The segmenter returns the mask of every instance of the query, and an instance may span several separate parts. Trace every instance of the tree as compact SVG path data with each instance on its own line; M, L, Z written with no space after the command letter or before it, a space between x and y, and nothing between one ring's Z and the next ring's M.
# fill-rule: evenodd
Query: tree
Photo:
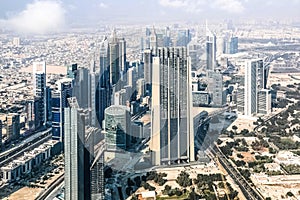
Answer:
M241 160L237 160L236 162L235 160L235 164L239 167L244 166L246 165L245 161Z
M223 141L219 139L217 141L218 146L219 145L221 145Z
M165 173L158 173L157 175L157 172L154 176L154 179L153 179L155 183L159 184L159 186L161 186L165 184L166 180L163 178L167 176L167 174Z
M176 181L180 186L184 187L184 188L192 185L192 179L189 178L190 175L183 171L178 175L178 176L176 180Z
M199 195L195 193L194 188L193 188L189 195L188 199L191 200L197 200L201 197Z
M232 127L232 131L233 130L236 132L238 128L236 125L233 125Z
M243 159L245 157L241 154L239 153L238 152L237 157Z
M178 188L175 188L175 193L177 197L178 195L178 197L182 195L182 191Z
M243 129L241 132L242 135L248 135L249 134L249 130L247 129Z
M288 191L286 195L290 197L293 197L294 195L290 190L289 193Z
M165 195L168 195L170 190L172 189L171 186L167 185L165 185L164 190L161 192Z

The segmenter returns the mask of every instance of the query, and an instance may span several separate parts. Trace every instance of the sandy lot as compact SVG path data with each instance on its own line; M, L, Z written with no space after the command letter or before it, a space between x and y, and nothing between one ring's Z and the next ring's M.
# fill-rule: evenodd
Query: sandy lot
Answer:
M40 188L34 188L24 187L20 189L8 197L7 199L12 200L34 200L37 195L44 189Z
M251 133L255 127L255 125L253 125L253 121L254 122L258 119L253 117L240 116L226 129L228 130L232 130L232 126L234 126L234 125L238 127L237 132L239 132L244 129L248 129Z
M268 87L272 85L272 84L276 84L280 83L283 86L287 86L287 85L296 83L300 83L300 80L292 79L294 78L290 77L288 73L269 73L268 81L267 86ZM292 73L293 76L297 78L300 78L300 74L294 73Z

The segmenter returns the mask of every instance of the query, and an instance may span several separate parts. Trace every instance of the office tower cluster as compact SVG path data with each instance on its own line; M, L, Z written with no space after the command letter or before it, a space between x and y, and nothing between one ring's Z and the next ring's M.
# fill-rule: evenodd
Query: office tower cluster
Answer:
M223 86L223 75L218 65L217 58L217 38L214 32L213 32L206 27L206 68L206 79L202 79L200 82L199 75L196 71L193 72L192 81L192 101L194 106L204 106L221 107L226 104L226 99L227 91ZM203 88L204 84L206 86Z
M67 179L65 179L66 184L66 199L104 199L104 168L105 152L109 151L116 152L120 151L123 152L127 151L131 145L133 140L138 141L135 135L142 136L143 129L135 129L136 131L131 131L131 127L135 127L131 116L141 111L140 100L144 97L145 89L142 88L145 84L141 77L143 69L141 63L137 62L129 64L126 60L126 42L124 38L118 38L114 29L109 40L105 37L100 44L99 55L99 65L96 65L96 60L92 59L89 67L77 68L76 64L68 67L68 86L64 94L69 94L68 102L61 117L63 117L64 146L65 160L65 167ZM61 94L57 88L56 93ZM61 95L59 100L64 100ZM138 81L140 87L136 87ZM142 123L138 125L142 128ZM79 176L74 175L81 173ZM96 144L98 148L94 148Z
M266 76L266 70L262 59L251 59L246 61L244 65L245 70L244 81L240 84L237 90L237 109L240 114L251 117L259 114L267 114L271 112L271 91L266 88L267 77Z
M199 61L196 59L200 57L197 53L198 46L196 41L192 41L188 46L189 51L189 55L191 58L191 63L193 71L191 79L192 83L192 101L194 106L222 107L229 103L227 97L230 95L228 87L224 87L223 73L227 73L229 65L228 59L226 54L234 54L238 53L238 39L233 33L229 31L225 32L225 36L223 35L217 36L215 32L211 31L206 23L206 44L205 46L206 62L204 66L206 78L203 78L203 76L198 70Z

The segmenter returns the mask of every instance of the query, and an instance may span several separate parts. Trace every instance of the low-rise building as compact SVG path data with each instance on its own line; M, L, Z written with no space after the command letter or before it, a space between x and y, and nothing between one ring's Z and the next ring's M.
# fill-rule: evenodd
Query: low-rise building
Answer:
M51 156L51 148L55 147L54 143L48 142L47 142L32 150L25 152L23 156L17 158L13 161L9 163L1 168L2 178L3 176L2 181L5 182L12 182L18 180L18 178L20 178L22 174L30 173L31 172L33 168L40 166L42 162L50 158ZM54 141L56 142L55 144L59 141Z

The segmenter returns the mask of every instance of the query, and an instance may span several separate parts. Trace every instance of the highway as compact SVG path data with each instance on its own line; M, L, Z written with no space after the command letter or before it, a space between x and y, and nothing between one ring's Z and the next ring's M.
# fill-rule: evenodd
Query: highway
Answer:
M5 156L11 152L19 148L21 147L19 146L23 146L30 142L31 142L35 139L41 136L46 134L47 133L53 129L51 128L50 128L46 130L41 132L36 133L23 140L18 144L15 145L17 146L8 149L8 150L5 151L0 153L0 157L1 159L4 155Z
M23 155L23 153L32 149L47 141L51 139L51 132L52 128L50 128L44 131L40 132L39 132L35 134L24 140L16 146L1 153L0 156L0 168L4 165L10 162L15 159L15 158Z
M238 169L233 166L228 160L228 159L218 147L215 142L211 144L206 146L209 146L206 150L207 155L211 157L213 159L217 158L219 162L227 172L228 175L230 175L240 188L243 194L246 198L248 200L264 200L264 197L254 188L249 183L242 175L238 170ZM225 110L220 110L217 112L211 113L207 118L199 123L198 126L199 128L202 124L203 125L204 120L207 124L207 122L211 117L221 113L221 112ZM201 142L201 138L199 138L199 134L196 134L195 142L195 146L199 146Z
M45 200L50 194L51 196L52 191L54 190L63 184L64 178L64 173L60 175L59 178L58 178L47 188L41 193L40 194L36 199L37 200Z
M264 197L252 186L249 183L238 170L238 169L233 166L232 165L228 160L227 158L218 147L217 147L215 143L214 145L209 147L209 149L207 149L208 153L212 155L213 157L218 158L219 162L238 185L243 193L247 200L264 200Z

